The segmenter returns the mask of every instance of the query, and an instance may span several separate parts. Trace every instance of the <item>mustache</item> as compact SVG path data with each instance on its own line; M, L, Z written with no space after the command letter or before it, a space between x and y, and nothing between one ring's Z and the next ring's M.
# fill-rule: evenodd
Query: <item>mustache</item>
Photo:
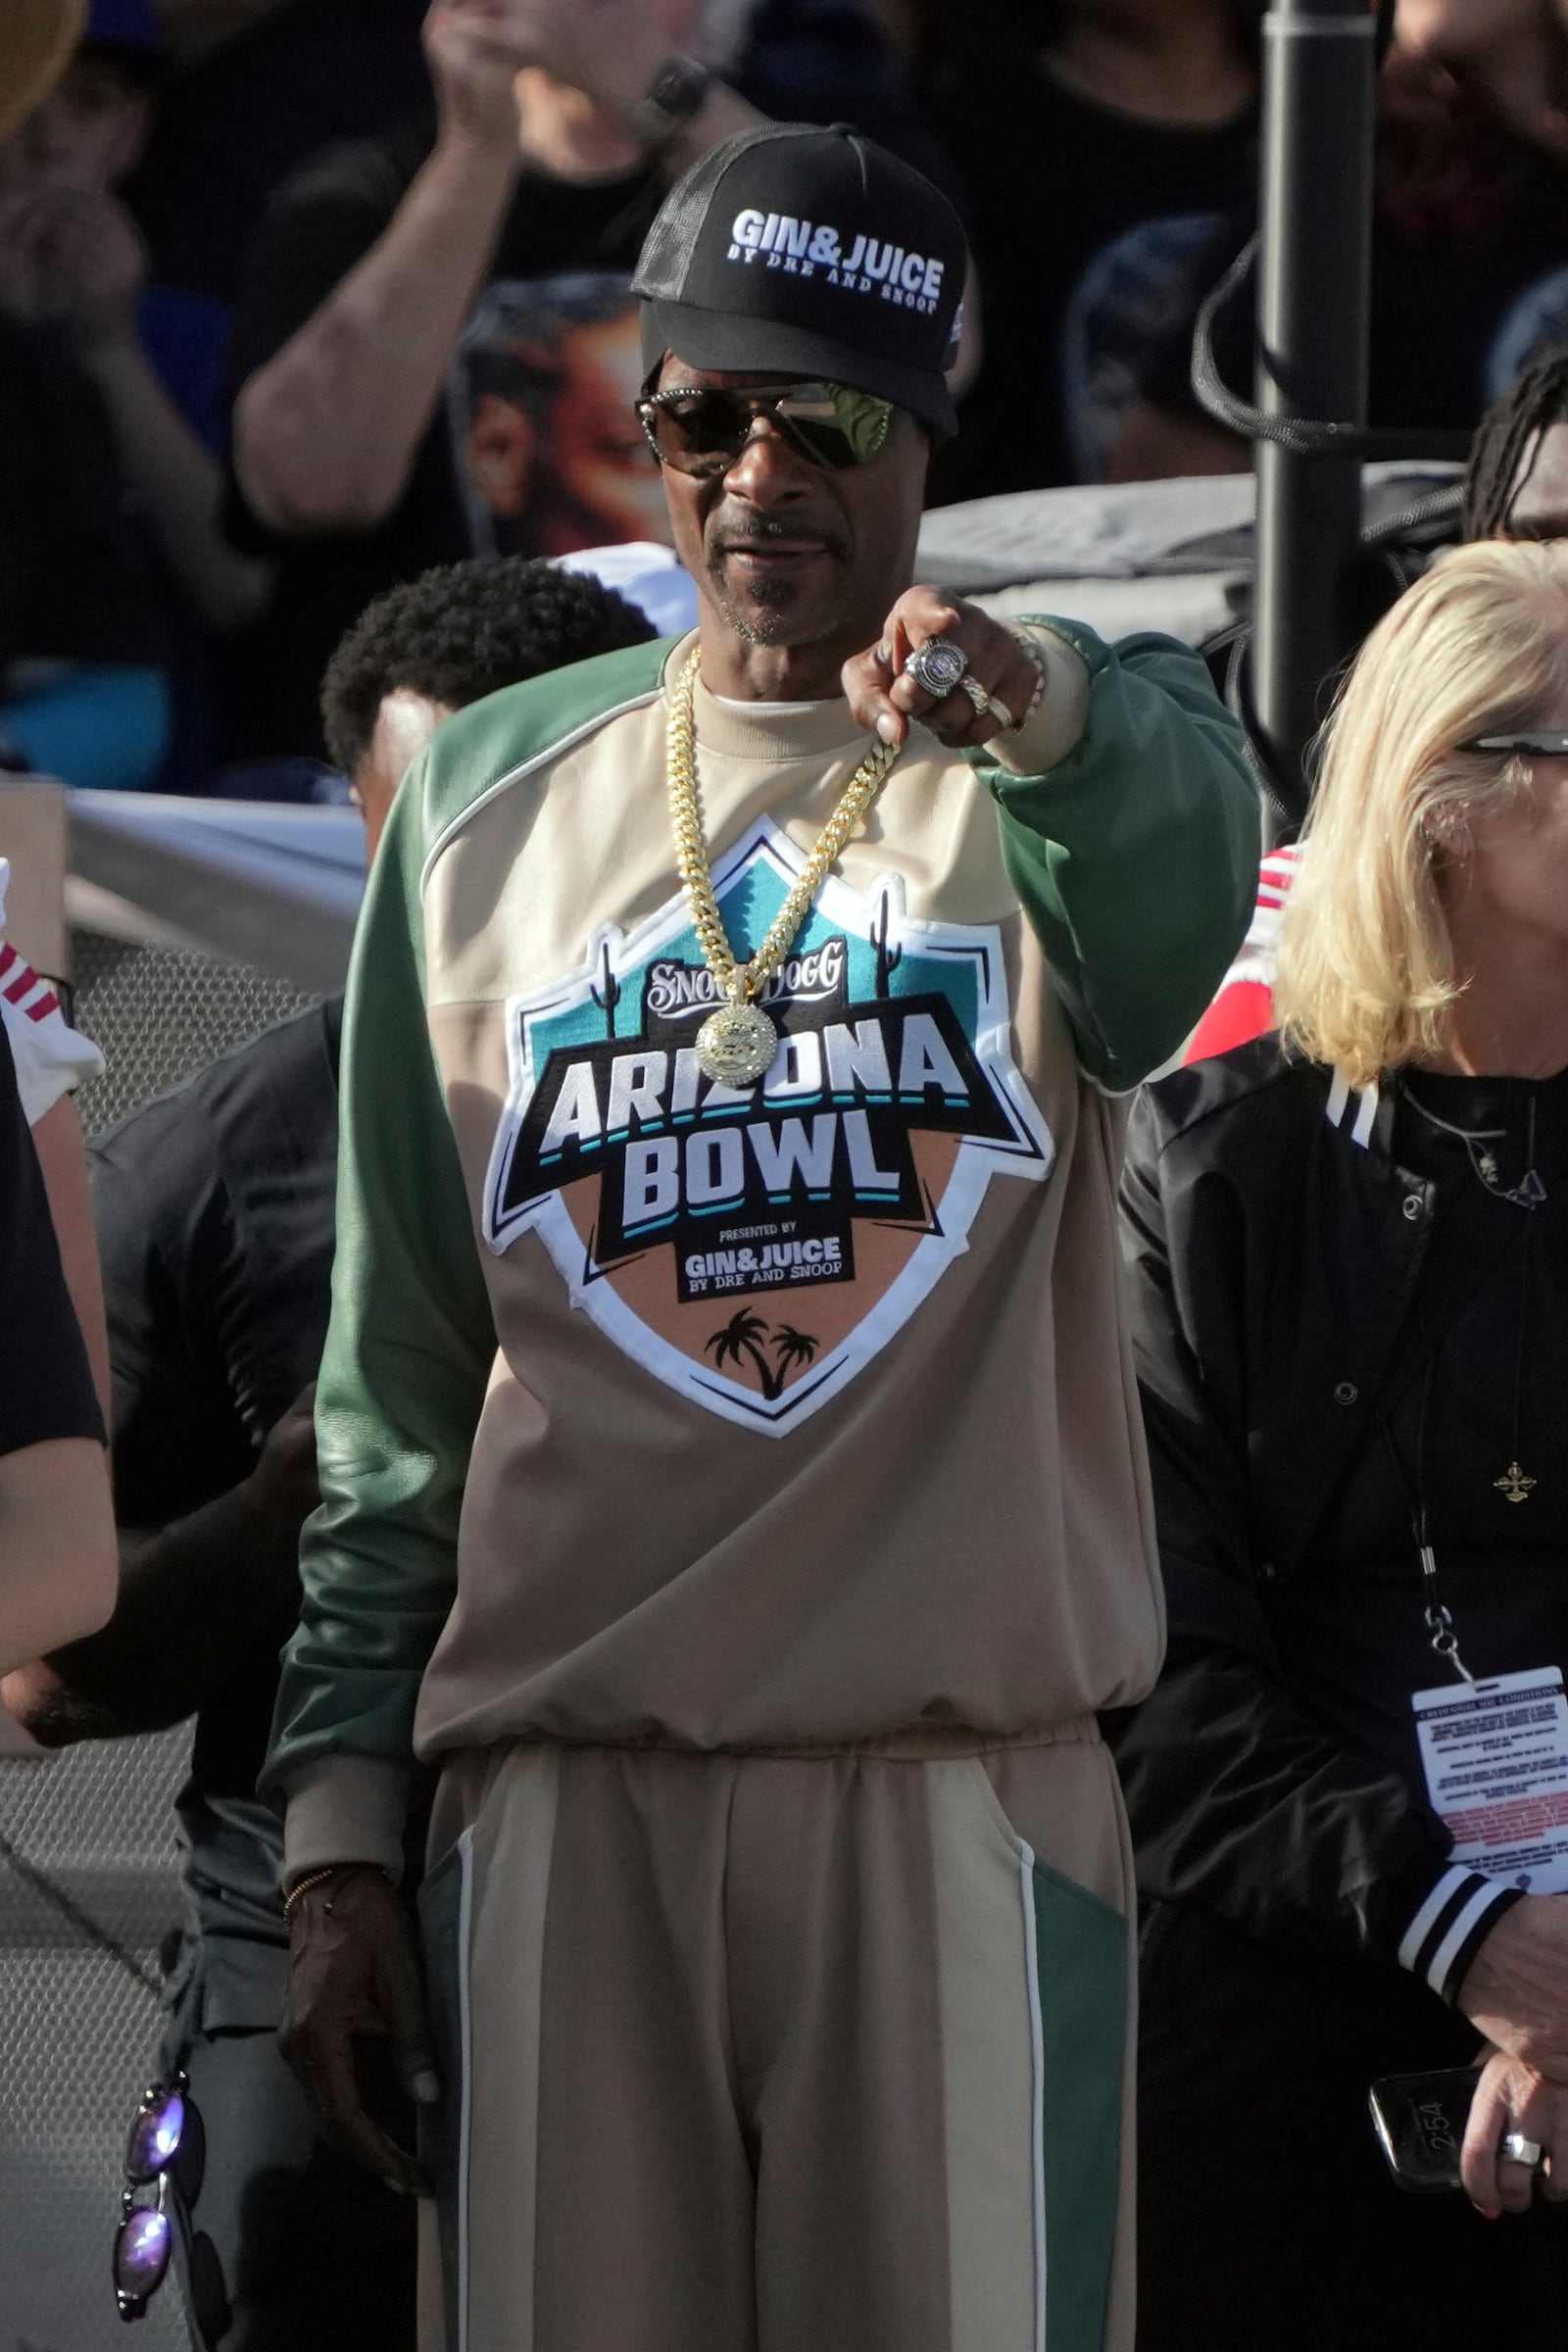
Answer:
M829 552L841 556L848 553L848 539L842 528L825 516L807 523L789 523L756 513L729 514L721 507L710 517L705 536L710 561L720 552L805 538L818 540Z

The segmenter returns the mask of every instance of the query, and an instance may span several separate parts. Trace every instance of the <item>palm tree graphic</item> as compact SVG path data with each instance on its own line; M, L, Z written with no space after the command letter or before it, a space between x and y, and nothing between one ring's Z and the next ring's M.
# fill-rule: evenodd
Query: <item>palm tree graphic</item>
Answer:
M771 1401L780 1397L790 1369L811 1361L820 1346L815 1338L783 1324L775 1331L754 1311L743 1307L706 1343L706 1350L713 1354L716 1368L749 1361L759 1377L763 1399ZM777 1368L769 1363L763 1348L770 1344L777 1357Z
M817 1353L819 1343L813 1336L802 1332L789 1325L776 1326L771 1344L775 1354L781 1388L793 1368L809 1364Z

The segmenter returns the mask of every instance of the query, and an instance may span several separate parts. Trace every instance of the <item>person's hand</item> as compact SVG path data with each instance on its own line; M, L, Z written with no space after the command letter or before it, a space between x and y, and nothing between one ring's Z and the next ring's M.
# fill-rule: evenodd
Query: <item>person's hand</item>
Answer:
M291 1914L289 1972L279 2037L283 2054L310 2093L330 2143L404 2193L429 2193L417 2161L368 2111L356 2074L355 2043L390 2043L398 2080L408 2096L420 2105L435 2104L441 2094L428 2046L418 1953L413 1929L401 1899L383 1873L371 1865L347 1865L302 1893Z
M649 94L662 66L679 46L664 27L662 10L645 0L504 0L502 12L520 63L533 65L624 118Z
M308 1384L268 1435L245 1487L247 1500L270 1527L284 1533L296 1533L319 1502L314 1412L316 1383Z
M845 663L842 674L845 693L858 722L892 745L906 741L911 717L917 717L941 742L958 750L981 746L1004 730L995 712L979 713L961 685L938 700L904 671L911 652L933 637L948 637L964 656L967 670L987 692L1000 696L1015 721L1023 716L1034 695L1039 675L1031 659L1010 632L978 608L926 585L908 589L893 607L878 642Z
M441 138L515 158L520 125L514 84L519 72L534 61L518 20L514 0L434 0L423 24L423 42L436 96Z
M1568 1895L1528 1896L1508 1909L1487 1936L1467 1971L1458 1994L1458 2006L1494 2046L1553 2079L1568 2082Z
M1568 119L1558 91L1558 51L1568 16L1560 0L1399 0L1395 14L1395 41L1384 68L1385 84L1411 86L1407 66L1434 77L1446 77L1450 89L1469 94L1515 134L1560 161L1568 151Z
M1487 2060L1471 2107L1461 2157L1462 2183L1478 2210L1493 2220L1501 2212L1524 2212L1532 2203L1537 2175L1532 2168L1503 2156L1500 2146L1505 2135L1515 2131L1541 2147L1546 2165L1540 2176L1545 2197L1558 2202L1568 2201L1568 2084L1550 2080L1506 2051L1494 2050Z

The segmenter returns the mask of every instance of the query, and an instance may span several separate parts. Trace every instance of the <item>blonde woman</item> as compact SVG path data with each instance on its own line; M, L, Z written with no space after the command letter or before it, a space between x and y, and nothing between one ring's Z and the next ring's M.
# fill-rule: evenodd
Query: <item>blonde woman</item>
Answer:
M1281 947L1277 1033L1153 1086L1134 1115L1125 1196L1143 1387L1171 1635L1163 1680L1118 1740L1144 1896L1139 2351L1350 2352L1460 2340L1472 2352L1568 2343L1568 1722L1558 1692L1568 1658L1568 547L1490 543L1446 555L1368 639L1337 708ZM1373 2079L1485 2061L1463 2140L1463 2194L1409 2196L1393 2183L1367 2121ZM1441 1756L1429 1787L1418 1722Z

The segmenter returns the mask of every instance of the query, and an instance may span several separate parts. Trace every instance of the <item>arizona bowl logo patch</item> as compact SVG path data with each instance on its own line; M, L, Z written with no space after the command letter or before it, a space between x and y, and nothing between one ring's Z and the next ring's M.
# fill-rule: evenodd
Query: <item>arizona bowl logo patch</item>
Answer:
M1011 1058L1006 990L998 929L906 920L897 880L861 896L831 875L762 1003L781 1037L766 1078L734 1090L702 1074L695 1034L718 1001L682 899L630 933L600 932L581 970L508 1005L511 1088L485 1181L484 1237L497 1252L532 1229L544 1240L579 1306L638 1363L690 1398L739 1424L780 1435L833 1396L894 1336L967 1244L967 1233L993 1174L1042 1180L1054 1156L1052 1138ZM806 860L785 835L763 818L713 868L727 937L740 955L763 937Z

